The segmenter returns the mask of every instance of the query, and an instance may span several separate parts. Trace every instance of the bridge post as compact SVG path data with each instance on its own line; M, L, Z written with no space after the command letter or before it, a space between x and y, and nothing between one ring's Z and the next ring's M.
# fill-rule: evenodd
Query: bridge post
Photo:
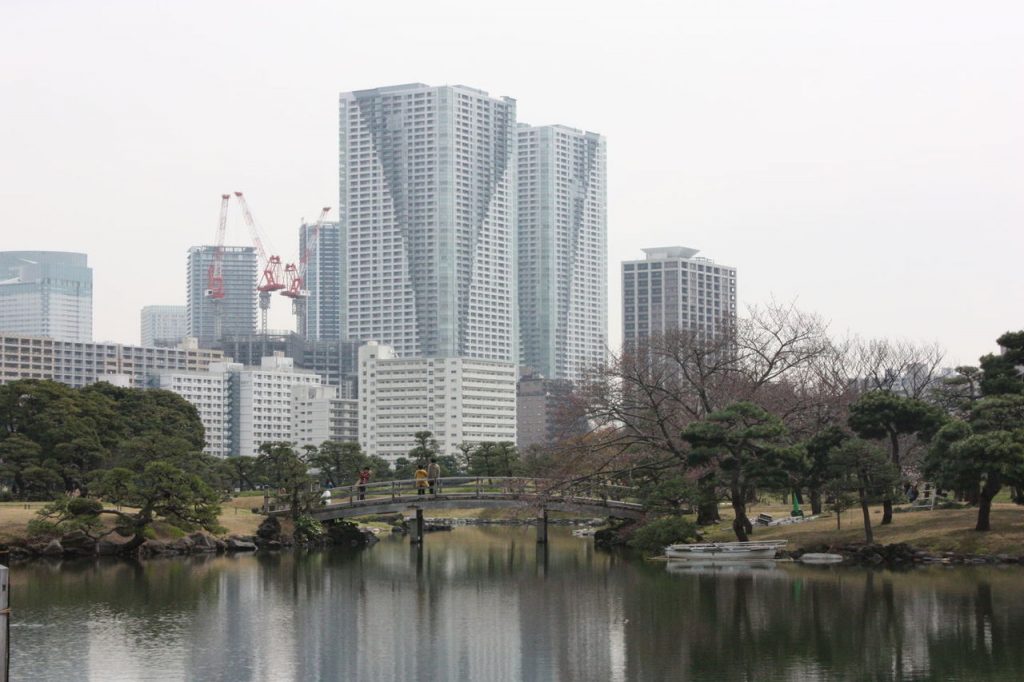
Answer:
M416 511L415 518L410 529L410 542L414 544L422 543L424 531L424 523L423 510L417 507Z
M543 508L537 518L537 542L546 544L547 542L548 521L547 514L547 509Z

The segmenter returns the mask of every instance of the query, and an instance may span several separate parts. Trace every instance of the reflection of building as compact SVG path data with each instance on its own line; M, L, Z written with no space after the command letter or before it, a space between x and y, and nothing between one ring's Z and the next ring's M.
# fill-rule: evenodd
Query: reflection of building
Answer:
M145 347L163 346L172 347L178 346L187 335L188 322L186 306L168 305L150 305L142 308L140 313L141 333L141 345Z
M517 351L514 251L516 110L514 99L493 97L469 87L411 84L345 93L340 95L340 221L344 228L346 319L344 337L363 341L376 340L390 346L402 357L468 357L514 362Z
M87 342L92 340L92 270L88 267L86 254L63 252L37 251L0 251L0 333L47 337L60 340Z
M699 250L685 247L665 247L643 249L646 259L638 261L627 261L622 264L623 308L623 343L628 346L652 336L675 330L686 330L711 337L733 333L736 326L736 268L719 265L708 259L696 256Z
M279 352L293 359L297 368L315 373L321 376L325 384L338 387L340 396L344 398L355 398L357 389L356 362L359 343L337 340L308 340L293 332L273 332L266 334L227 335L216 347L222 349L225 355L247 366L259 366L264 358Z
M147 374L161 370L192 371L206 370L210 364L224 360L220 351L191 348L151 348L110 343L94 343L61 341L45 338L0 334L0 383L21 379L46 379L79 388L99 381L108 381L136 387L145 387Z
M336 387L322 385L320 377L313 373L296 369L293 360L279 353L263 359L258 367L247 367L239 363L215 363L205 372L154 372L149 385L178 393L196 407L206 430L206 452L217 456L256 455L261 444L269 442L292 442L299 446L310 445L317 446L328 440L356 440L356 404L354 400L338 399Z
M342 282L345 272L342 266L341 226L336 222L326 222L320 224L317 240L307 265L305 281L305 287L309 293L305 306L304 329L299 329L299 333L312 340L337 340L342 338L343 296ZM299 253L305 253L314 225L304 223L300 227L300 240Z
M600 135L561 126L534 127L520 124L518 130L517 278L520 333L520 364L549 378L579 381L587 370L604 363L607 343L607 245L605 139Z
M524 376L517 382L517 446L522 450L532 446L551 446L566 438L586 433L586 422L572 413L572 399L573 387L571 383L565 380L551 380L536 376Z
M417 431L430 430L441 448L442 454L456 454L460 443L516 441L516 394L515 367L512 363L466 358L399 358L390 347L371 342L359 348L359 440L366 455L377 455L393 460L406 455L415 444L413 436Z
M202 347L212 347L216 341L217 317L219 309L221 335L254 333L256 327L257 295L257 255L254 247L224 246L222 268L225 296L218 301L207 296L209 272L216 250L216 246L194 246L189 249L187 268L187 295L188 335L197 338Z

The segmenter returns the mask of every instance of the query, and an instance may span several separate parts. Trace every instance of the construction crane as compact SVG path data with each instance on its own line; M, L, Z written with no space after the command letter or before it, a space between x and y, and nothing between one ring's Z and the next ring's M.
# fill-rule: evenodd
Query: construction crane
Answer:
M226 231L228 206L230 195L225 193L221 197L220 213L213 259L208 268L207 288L204 295L210 300L213 306L214 328L214 339L220 341L222 326L222 311L221 302L225 295L223 271L224 246Z
M256 288L259 293L260 323L260 330L262 334L267 334L267 317L271 299L271 292L283 290L286 286L282 280L281 271L281 256L273 255L267 256L258 228L242 192L235 192L236 197L242 208L244 219L250 231L253 242L257 250L259 262L263 269L262 273Z
M296 317L297 330L299 334L306 335L306 321L307 301L310 291L306 288L309 260L315 252L321 227L331 207L323 207L306 240L305 247L301 253L298 266L293 263L285 265L285 276L287 285L281 294L292 299L292 310Z

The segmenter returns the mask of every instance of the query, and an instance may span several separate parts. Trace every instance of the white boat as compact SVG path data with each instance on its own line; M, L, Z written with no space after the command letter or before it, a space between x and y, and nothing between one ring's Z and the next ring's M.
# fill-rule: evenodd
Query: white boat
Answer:
M671 559L666 562L666 570L671 573L712 573L741 574L745 575L763 572L774 571L777 567L777 561L769 559L737 561L733 560L715 560Z
M775 541L677 544L670 545L665 548L665 555L672 559L730 561L754 561L774 559L776 552L788 543L785 539Z
M841 563L844 559L843 555L831 553L806 553L799 557L800 563L817 565L824 564L830 564Z

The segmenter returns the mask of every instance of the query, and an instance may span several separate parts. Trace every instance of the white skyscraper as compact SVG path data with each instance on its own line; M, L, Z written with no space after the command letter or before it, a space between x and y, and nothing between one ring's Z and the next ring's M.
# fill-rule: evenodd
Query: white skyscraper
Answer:
M342 294L346 301L343 336L356 340L376 340L392 346L399 356L468 357L515 362L517 353L516 289L514 259L516 107L513 99L493 97L469 87L411 84L345 93L340 95L340 217L346 275Z
M521 124L518 129L517 275L520 335L520 363L547 378L578 381L587 369L604 363L607 347L607 261L606 150L603 136L562 126L535 127Z
M697 249L676 246L644 249L645 260L625 261L622 266L623 308L623 342L627 345L643 342L645 338L672 330L685 330L710 336L732 333L736 325L736 269L696 255Z

